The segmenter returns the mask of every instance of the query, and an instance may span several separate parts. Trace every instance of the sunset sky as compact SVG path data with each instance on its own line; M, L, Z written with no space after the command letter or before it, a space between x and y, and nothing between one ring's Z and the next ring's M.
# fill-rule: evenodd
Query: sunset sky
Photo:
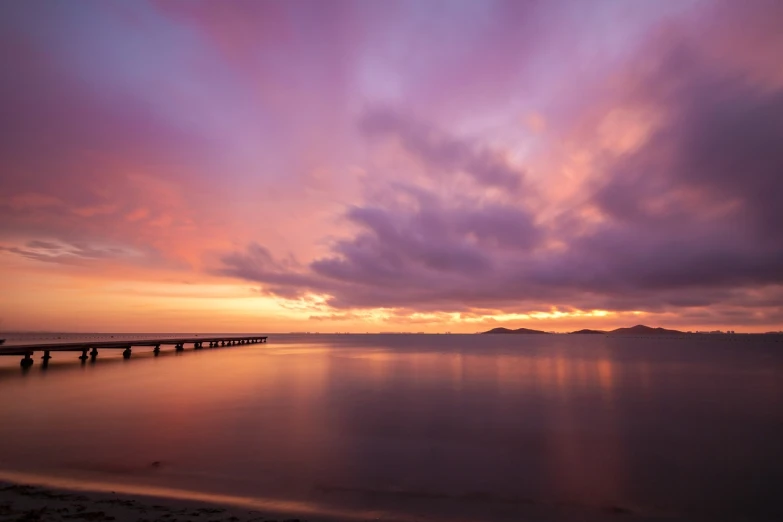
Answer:
M783 1L700 1L302 1L148 2L34 0L0 2L0 151L0 330L183 332L387 331L472 332L500 326L562 331L644 324L686 329L782 330L783 320Z

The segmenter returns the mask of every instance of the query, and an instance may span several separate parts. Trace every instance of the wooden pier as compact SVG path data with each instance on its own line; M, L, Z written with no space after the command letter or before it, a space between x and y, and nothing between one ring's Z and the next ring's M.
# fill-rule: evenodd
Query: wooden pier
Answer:
M43 352L42 363L45 367L52 357L51 352L81 352L79 358L83 363L89 359L95 360L100 350L110 349L123 350L122 355L126 360L131 357L133 347L153 347L153 353L157 356L160 352L161 346L169 345L174 346L175 352L182 352L189 343L196 351L205 347L212 348L261 343L266 343L268 336L256 335L242 336L198 337L186 338L164 338L137 340L130 339L65 343L53 343L0 346L0 355L23 355L20 364L24 369L32 366L34 362L33 356L35 352Z

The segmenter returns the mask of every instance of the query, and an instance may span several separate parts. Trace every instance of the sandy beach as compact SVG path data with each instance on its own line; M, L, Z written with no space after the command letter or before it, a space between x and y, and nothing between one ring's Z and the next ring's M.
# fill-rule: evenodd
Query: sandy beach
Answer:
M529 522L613 522L619 520L639 522L655 522L680 518L642 515L616 506L604 506L599 509L576 505L531 506L529 514L512 517L490 513L488 508L485 516L475 515L466 517L459 509L450 516L407 516L399 517L387 512L365 512L357 511L340 516L318 513L313 515L293 510L287 513L270 509L253 509L252 500L216 495L214 501L109 491L90 491L74 485L74 489L0 481L0 522L40 521L45 522L78 521L107 522L181 522L186 521L207 522L418 522L460 520L514 520Z
M64 489L0 482L0 521L92 521L97 522L110 521L169 522L189 520L208 522L305 522L316 522L326 519L300 518L228 506L222 506L201 502L176 499L110 493L73 491Z

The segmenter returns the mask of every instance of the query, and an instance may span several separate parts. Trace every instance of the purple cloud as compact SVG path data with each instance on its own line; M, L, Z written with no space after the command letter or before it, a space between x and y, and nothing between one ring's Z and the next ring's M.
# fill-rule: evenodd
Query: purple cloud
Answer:
M396 307L414 310L457 311L479 308L534 310L543 302L566 308L659 311L725 306L728 315L746 317L732 306L768 308L779 305L783 280L783 147L783 88L752 84L734 71L721 69L693 47L683 44L661 48L657 64L636 78L645 88L630 92L630 101L658 108L665 120L638 149L601 159L601 174L580 205L547 222L538 222L530 209L478 198L450 201L446 195L420 188L415 206L365 204L351 207L345 217L359 229L353 237L334 242L330 253L307 266L307 289L330 295L329 305L338 308ZM480 186L516 190L524 175L487 151L386 110L366 113L359 124L367 137L393 136L405 149L431 167L469 172ZM226 260L235 276L265 283L275 282L252 274L246 266ZM573 226L587 208L599 212L603 219L585 228ZM386 190L391 194L406 189L390 184Z
M778 317L783 300L782 184L783 78L780 67L782 4L773 2L655 2L620 5L612 0L545 2L276 2L40 2L0 3L0 39L3 43L0 117L0 264L10 282L50 293L30 273L72 278L92 290L91 278L149 283L188 280L200 285L253 280L263 296L283 296L275 304L324 319L360 322L380 308L396 321L424 321L458 312L471 319L508 312L598 309L653 312L706 321L735 318L749 324Z
M398 139L405 150L425 163L427 168L448 173L465 172L481 185L515 191L519 189L524 179L524 172L520 171L509 164L500 153L489 148L480 146L452 136L432 126L402 116L395 111L378 109L366 112L360 121L360 128L367 136L374 137L390 136Z

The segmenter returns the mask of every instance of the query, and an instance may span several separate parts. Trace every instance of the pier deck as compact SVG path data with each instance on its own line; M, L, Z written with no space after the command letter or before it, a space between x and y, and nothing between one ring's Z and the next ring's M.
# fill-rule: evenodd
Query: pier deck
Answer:
M123 349L123 357L130 358L132 351L132 347L153 347L153 354L158 355L160 351L160 347L166 345L173 345L177 352L183 351L186 344L191 344L195 350L204 348L204 344L211 348L249 344L266 343L268 336L258 335L246 335L244 336L221 336L177 338L131 339L81 342L32 344L0 346L0 356L23 355L20 364L23 368L32 366L34 360L32 355L36 352L43 352L42 361L45 366L51 358L51 352L81 352L79 359L84 362L89 358L96 359L100 350L109 349Z

